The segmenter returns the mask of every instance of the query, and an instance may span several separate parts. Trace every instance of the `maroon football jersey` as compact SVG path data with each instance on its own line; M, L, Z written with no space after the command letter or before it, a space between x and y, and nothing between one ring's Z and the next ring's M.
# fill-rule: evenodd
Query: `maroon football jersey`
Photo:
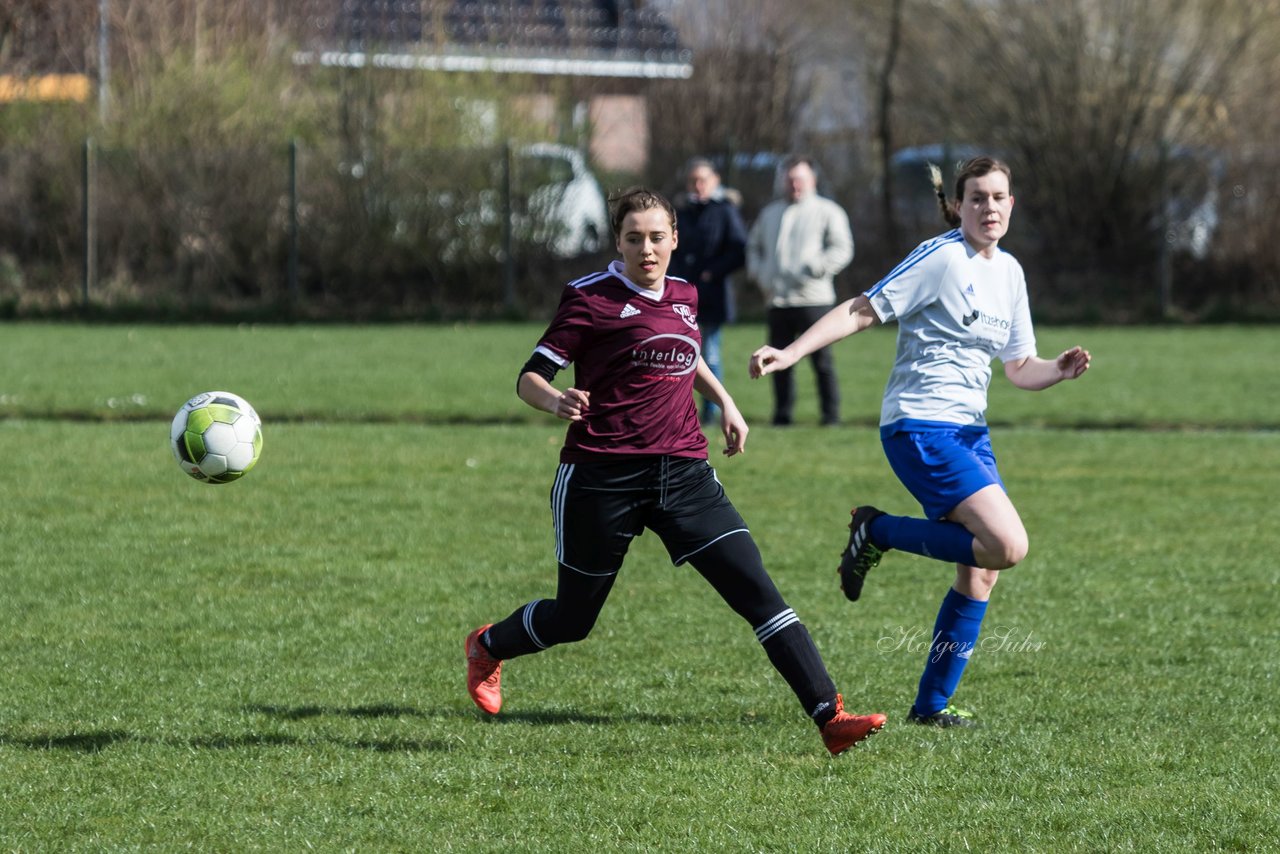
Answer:
M707 441L700 428L692 390L702 343L696 320L697 290L691 283L668 276L660 293L639 287L625 277L623 263L614 260L606 271L586 276L567 285L556 314L536 349L562 367L574 364L574 387L591 393L583 420L570 423L561 456L561 462L584 462L620 455L666 455L707 458Z

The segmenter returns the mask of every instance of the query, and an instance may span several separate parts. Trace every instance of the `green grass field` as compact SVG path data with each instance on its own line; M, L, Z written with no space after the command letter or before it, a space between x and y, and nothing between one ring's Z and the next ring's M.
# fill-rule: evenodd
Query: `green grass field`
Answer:
M1271 328L1040 329L1042 355L1079 341L1094 351L1094 368L1079 382L1032 395L995 379L990 419L1003 473L1031 533L1031 555L1001 582L957 701L982 717L976 732L927 731L903 725L949 568L893 552L854 606L842 600L834 571L851 502L870 500L896 513L917 511L884 462L873 427L894 341L880 330L837 348L849 426L768 428L768 386L745 380L745 358L764 332L752 326L728 329L729 386L754 425L745 456L712 462L753 530L779 587L809 627L851 709L889 714L885 732L833 760L750 633L689 568L672 568L654 536L639 539L591 639L507 665L504 714L485 721L464 693L463 635L554 589L548 492L563 428L515 399L514 381L540 326L204 328L1 325L0 418L0 850L401 851L1272 851L1277 849L1280 527L1280 334ZM265 418L263 460L243 482L205 486L182 475L167 448L168 418L190 394L219 387L245 395ZM801 367L801 421L817 424L810 370Z

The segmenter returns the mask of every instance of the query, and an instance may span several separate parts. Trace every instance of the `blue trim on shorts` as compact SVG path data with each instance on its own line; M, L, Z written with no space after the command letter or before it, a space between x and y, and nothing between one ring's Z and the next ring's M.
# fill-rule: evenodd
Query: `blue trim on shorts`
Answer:
M881 426L881 440L887 458L896 476L921 505L927 517L933 521L941 520L962 501L986 487L995 484L1005 488L998 470L987 427L983 425L969 425L908 419Z

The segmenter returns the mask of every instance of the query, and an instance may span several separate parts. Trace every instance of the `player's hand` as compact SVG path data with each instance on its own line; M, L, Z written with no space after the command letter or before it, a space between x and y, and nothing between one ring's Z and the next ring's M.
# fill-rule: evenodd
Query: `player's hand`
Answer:
M752 379L756 379L768 374L791 367L794 362L788 355L785 350L779 350L770 346L763 346L752 353L749 365L749 373Z
M579 421L583 420L585 410L589 408L589 391L570 388L559 395L553 412L557 417L571 421Z
M745 452L745 443L749 428L745 420L732 402L728 402L728 406L723 406L721 412L721 425L726 444L723 454L730 457Z
M1057 357L1056 364L1063 379L1069 380L1079 378L1089 367L1091 359L1091 353L1080 346L1076 346L1065 351Z

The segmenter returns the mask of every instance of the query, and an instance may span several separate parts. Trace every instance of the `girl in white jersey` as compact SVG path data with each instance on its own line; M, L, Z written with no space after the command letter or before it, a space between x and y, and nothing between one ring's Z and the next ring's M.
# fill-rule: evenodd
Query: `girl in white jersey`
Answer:
M989 439L985 417L992 359L999 357L1009 380L1020 389L1039 390L1084 374L1091 354L1077 345L1048 360L1037 357L1023 271L1015 259L997 247L1006 232L1014 203L1009 166L988 156L962 163L955 185L955 198L947 199L936 167L931 173L945 220L956 228L920 245L873 288L831 310L785 350L765 346L752 353L749 372L754 379L789 367L813 351L881 323L898 320L897 356L886 387L880 419L882 443L893 471L922 506L927 518L892 516L870 506L855 507L840 568L842 587L848 599L858 600L867 571L877 565L883 553L894 548L956 564L956 579L939 609L930 651L908 721L935 726L970 726L972 717L949 704L978 638L981 621L1000 570L1015 566L1026 554L1029 542L1021 520L1005 491Z

